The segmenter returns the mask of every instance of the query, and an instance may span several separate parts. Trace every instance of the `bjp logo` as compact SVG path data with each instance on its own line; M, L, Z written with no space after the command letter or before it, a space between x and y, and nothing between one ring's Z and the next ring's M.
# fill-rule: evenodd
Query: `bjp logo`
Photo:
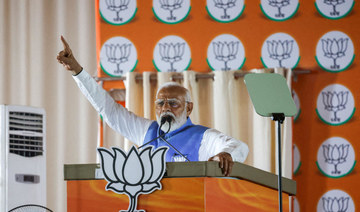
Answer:
M187 69L191 62L191 52L189 46L185 40L178 36L168 35L170 36L163 37L156 45L154 49L153 56L153 63L156 69L160 72L181 72Z
M337 189L333 189L335 190L330 190L328 191L324 194L322 196L318 201L317 208L316 212L353 212L355 211L355 207L354 202L351 196L345 192L341 190Z
M343 71L347 69L352 63L355 57L354 50L354 46L350 37L343 33L339 31L331 31L322 36L318 42L316 48L316 60L319 66L326 71L335 73Z
M326 18L331 19L340 19L344 17L350 13L354 5L355 1L353 0L316 0L315 3L316 8L321 15Z
M106 41L103 45L100 51L100 65L103 71L108 75L113 77L117 77L125 75L125 74L134 70L137 64L137 53L136 49L134 45L131 41L124 37L113 37Z
M261 0L261 2L260 6L262 11L266 17L274 21L284 21L289 19L295 15L299 7L299 1L297 0Z
M238 38L233 35L229 34L221 34L213 39L210 43L208 47L207 54L207 60L208 64L212 70L220 70L225 71L232 70L236 70L240 69L243 65L245 61L245 52L244 47L242 43Z
M129 22L134 18L137 11L137 1L135 0L100 0L99 3L99 9L100 15L103 19L106 22L112 25L121 25L125 24Z
M245 8L244 0L207 0L206 8L208 13L210 17L219 22L224 23L228 23L234 21L240 17L243 12Z
M297 112L294 117L294 121L297 121L301 113L301 104L300 99L298 95L295 90L292 90L292 93L293 99L297 109Z
M326 176L332 178L339 178L344 176L350 173L353 169L356 163L355 158L355 152L350 142L343 138L339 137L331 137L322 143L318 150L317 156L317 160L316 164L320 172Z
M126 194L129 198L129 207L127 211L131 212L136 211L137 203L137 199L140 194L147 194L152 192L157 189L161 190L162 187L160 181L164 175L166 166L165 157L168 147L157 148L154 152L152 146L146 147L142 151L138 152L134 145L127 154L122 150L115 147L112 148L113 152L112 152L105 148L98 148L98 151L101 157L101 166L105 179L108 183L106 186L106 190L110 190L119 194Z
M153 10L154 14L158 20L164 23L169 24L176 24L182 22L188 15L191 9L191 7L190 0L153 0Z
M350 90L348 90L345 86L338 84L333 84L326 87L322 90L318 96L317 101L317 105L316 112L319 117L324 123L335 126L344 124L349 121L352 117L355 111L354 98Z
M293 144L293 174L296 175L299 171L302 163L301 161L301 157L299 149L297 145L295 144Z
M297 43L294 38L289 35L285 33L275 33L267 38L263 44L261 52L261 60L264 66L268 68L282 67L289 68L295 68L297 65L300 59L299 51L299 47Z

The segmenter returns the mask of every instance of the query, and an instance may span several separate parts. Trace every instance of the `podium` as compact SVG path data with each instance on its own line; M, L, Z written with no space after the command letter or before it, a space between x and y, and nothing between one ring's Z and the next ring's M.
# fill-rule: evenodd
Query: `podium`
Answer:
M162 186L162 190L157 190L150 194L138 196L138 210L143 209L148 212L157 211L199 211L214 212L225 211L229 212L234 211L278 211L277 175L272 174L256 168L243 164L235 162L230 177L224 177L219 166L218 162L210 161L202 162L168 162L166 165L166 172L164 177L161 181ZM123 194L117 194L111 191L105 191L106 181L96 176L96 170L101 167L97 164L69 164L64 166L64 177L67 182L67 212L95 211L100 212L112 212L128 209L129 200L127 196ZM290 179L282 177L282 191L284 211L289 211L289 196L296 195L296 182Z

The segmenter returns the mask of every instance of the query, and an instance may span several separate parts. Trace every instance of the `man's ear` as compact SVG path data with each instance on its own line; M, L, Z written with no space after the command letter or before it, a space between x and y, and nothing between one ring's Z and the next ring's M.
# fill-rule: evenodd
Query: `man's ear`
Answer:
M188 118L191 113L193 109L193 102L188 102L186 108L187 114L187 116Z

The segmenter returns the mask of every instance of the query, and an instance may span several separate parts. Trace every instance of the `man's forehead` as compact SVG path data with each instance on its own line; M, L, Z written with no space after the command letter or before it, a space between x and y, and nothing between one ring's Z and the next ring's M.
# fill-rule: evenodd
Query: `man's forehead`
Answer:
M168 86L170 87L165 87L160 90L157 97L158 99L161 98L173 98L177 99L181 98L181 99L185 98L186 93L186 89L180 86Z

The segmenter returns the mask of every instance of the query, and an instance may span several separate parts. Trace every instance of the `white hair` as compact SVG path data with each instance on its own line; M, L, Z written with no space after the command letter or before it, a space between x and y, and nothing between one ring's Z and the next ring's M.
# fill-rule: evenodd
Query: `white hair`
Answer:
M184 87L178 83L176 82L167 82L163 84L158 87L157 91L156 96L158 96L159 91L164 88L173 87L179 87L184 88L186 92L184 98L185 96L185 101L187 102L191 102L191 96L189 90Z

